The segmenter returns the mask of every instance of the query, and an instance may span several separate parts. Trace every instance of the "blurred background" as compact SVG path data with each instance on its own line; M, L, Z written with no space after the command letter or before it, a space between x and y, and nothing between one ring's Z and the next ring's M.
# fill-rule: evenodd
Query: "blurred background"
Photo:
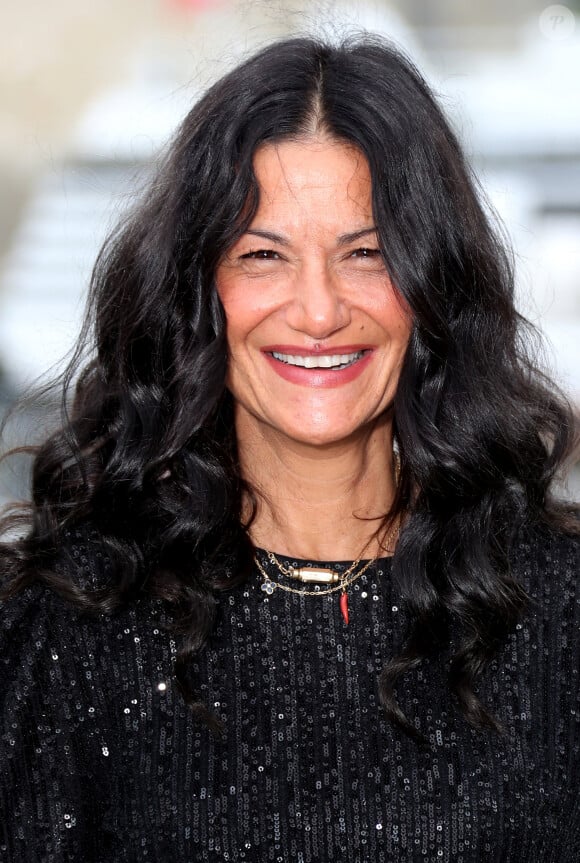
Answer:
M545 365L580 410L580 1L554 6L527 0L471 4L456 0L284 0L54 0L49 4L36 0L2 1L0 18L0 415L48 370L57 373L78 332L91 265L107 230L115 224L155 157L189 107L211 82L246 55L276 37L312 31L336 37L362 28L381 32L402 46L430 81L466 148L493 209L497 212L513 244L518 268L518 305L546 335ZM4 432L0 450L47 432L52 404L33 401ZM16 459L0 467L0 502L26 494L26 465ZM579 465L571 470L566 494L580 498Z

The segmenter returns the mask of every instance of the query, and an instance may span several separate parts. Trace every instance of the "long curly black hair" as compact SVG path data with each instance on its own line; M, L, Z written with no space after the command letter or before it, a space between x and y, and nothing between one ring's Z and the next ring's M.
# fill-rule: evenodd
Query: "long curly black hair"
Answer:
M273 43L217 82L191 110L164 156L144 198L101 250L93 275L84 340L93 350L91 361L71 365L64 386L68 406L63 427L36 450L26 534L1 546L0 563L5 574L4 597L40 580L82 607L109 610L151 592L170 603L180 646L174 674L187 702L217 732L220 723L185 683L188 660L208 640L222 593L249 577L254 551L240 513L249 490L239 470L231 398L225 386L227 355L224 313L214 286L215 267L255 215L259 195L252 158L261 144L310 134L315 129L360 148L371 168L374 216L389 275L413 313L413 328L394 403L394 429L401 461L400 482L390 517L407 514L392 566L413 621L403 653L386 664L379 678L380 701L388 716L414 737L418 732L396 703L396 678L442 648L452 623L463 635L449 666L449 684L467 720L479 730L502 728L474 692L475 681L522 614L528 598L509 574L510 545L521 526L542 521L566 529L567 509L549 496L554 476L572 446L573 422L569 407L529 357L529 327L514 309L512 262L489 222L458 141L420 74L404 56L382 40L367 35L333 46L307 37ZM69 528L88 521L96 529L113 566L113 582L98 592L83 590L54 566Z

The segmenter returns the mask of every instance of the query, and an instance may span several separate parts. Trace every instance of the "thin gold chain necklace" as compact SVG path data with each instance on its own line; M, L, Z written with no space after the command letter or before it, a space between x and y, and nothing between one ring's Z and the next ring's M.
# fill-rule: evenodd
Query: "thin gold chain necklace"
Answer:
M282 583L272 580L255 554L254 561L264 580L260 589L270 596L277 588L287 592L309 596L322 596L341 591L340 600L340 609L346 625L349 621L347 587L364 574L377 559L378 555L367 561L358 572L355 571L360 562L365 550L369 543L366 544L358 558L341 574L337 570L318 567L287 567L280 563L273 552L265 550L268 560L284 575L304 583L323 583L333 585L322 590L298 590ZM395 523L385 537L385 547L389 548L390 544L398 537L400 526L400 518Z

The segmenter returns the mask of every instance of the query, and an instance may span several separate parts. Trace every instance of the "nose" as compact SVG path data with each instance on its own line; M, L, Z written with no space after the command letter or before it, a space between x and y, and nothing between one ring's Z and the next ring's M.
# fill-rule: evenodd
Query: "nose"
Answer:
M313 338L322 339L347 326L351 319L350 310L340 286L340 281L335 275L331 274L323 264L304 264L296 275L292 298L286 309L286 319L290 327Z

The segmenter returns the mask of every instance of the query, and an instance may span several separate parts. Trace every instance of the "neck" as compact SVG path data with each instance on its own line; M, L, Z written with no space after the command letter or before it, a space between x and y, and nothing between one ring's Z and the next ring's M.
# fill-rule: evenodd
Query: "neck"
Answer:
M356 439L322 447L311 446L288 440L269 427L237 428L239 457L243 477L257 493L258 510L250 529L250 535L255 545L287 556L318 560L353 560L361 556L367 558L388 554L390 550L381 544L383 520L393 501L395 490L391 423L386 419L382 419L361 432Z

